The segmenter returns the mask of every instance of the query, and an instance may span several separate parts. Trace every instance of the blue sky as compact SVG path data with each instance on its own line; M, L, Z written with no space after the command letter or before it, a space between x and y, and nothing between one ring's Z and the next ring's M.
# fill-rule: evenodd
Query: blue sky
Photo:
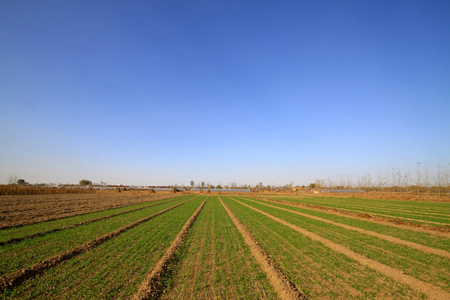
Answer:
M338 178L342 175L355 177L395 167L414 170L418 162L449 164L450 157L450 2L446 1L0 1L0 182L6 183L11 174L33 183L42 182L76 183L83 178L98 182L144 185L189 184L190 180L224 185L233 182L252 184L307 184L317 179Z

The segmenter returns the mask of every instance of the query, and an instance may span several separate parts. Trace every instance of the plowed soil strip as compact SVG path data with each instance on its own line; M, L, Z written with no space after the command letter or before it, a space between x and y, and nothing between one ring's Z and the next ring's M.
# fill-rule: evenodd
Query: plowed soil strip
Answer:
M190 229L194 223L197 217L203 208L205 204L209 197L200 205L200 206L196 211L189 219L182 229L178 234L169 247L165 252L163 256L157 263L151 272L144 281L141 285L137 293L133 297L133 299L153 299L159 297L162 292L164 287L161 282L161 280L167 270L174 259L177 252L180 247L184 242L188 234Z
M402 283L407 284L416 290L427 295L432 299L450 299L450 294L443 290L429 283L417 279L411 276L405 274L401 271L375 261L353 251L343 246L326 239L316 234L299 227L284 220L269 214L237 200L233 199L235 201L268 217L310 238L315 241L319 242L333 250L346 256L358 262L363 265L371 268L392 279Z
M84 244L68 250L64 252L39 262L32 266L9 274L0 279L0 291L8 287L13 287L19 285L26 280L37 275L42 273L46 270L55 266L73 257L89 250L134 227L153 218L173 209L184 204L190 200L184 202L137 221L104 235L90 241Z
M295 211L280 207L274 206L269 204L256 201L246 198L240 197L240 198L270 207L278 209L306 217L326 223L332 224L349 230L355 231L388 241L394 243L403 245L428 253L434 254L448 258L450 258L450 253L444 250L429 247L412 242L406 241L387 235L382 234L352 226L335 222L333 221L310 215Z
M261 266L278 295L280 299L306 299L306 296L302 294L299 290L289 279L265 251L251 233L229 208L219 197L219 199L225 209L247 244L256 260Z
M362 219L370 222L387 225L398 228L437 235L445 237L450 237L450 226L445 226L437 227L426 224L421 224L403 221L404 220L386 218L382 217L378 217L365 213L359 213L341 210L334 208L296 202L295 203L281 200L264 198L260 197L251 197L253 198L267 201L296 207L300 207L306 209L320 211L330 213L338 215L344 215L347 217L355 219Z
M110 218L144 209L170 202L178 200L179 199L174 199L169 201L168 201L150 205L118 213L90 220L74 224L63 227L53 229L46 231L36 233L18 238L12 238L8 240L0 242L0 246L13 243L22 241L23 240L33 238L39 236L43 236L47 234L68 229L83 225ZM192 200L195 199L194 197Z

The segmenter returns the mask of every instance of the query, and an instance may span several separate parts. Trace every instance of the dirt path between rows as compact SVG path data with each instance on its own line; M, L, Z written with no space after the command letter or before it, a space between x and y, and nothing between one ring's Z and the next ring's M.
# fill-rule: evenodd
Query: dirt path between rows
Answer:
M233 200L278 222L310 238L315 241L319 242L331 249L346 256L351 259L356 261L365 266L369 267L394 280L410 286L414 289L429 296L432 299L450 299L450 294L443 290L429 283L425 282L403 273L403 272L368 258L351 250L348 248L324 238L316 234L306 230L284 220L269 214L239 201L240 200L233 199Z
M17 242L24 241L22 240L33 238L39 236L43 236L47 234L68 229L80 226L98 221L114 217L128 213L129 213L141 210L166 203L167 203L178 200L179 199L175 199L168 201L150 205L130 210L121 212L107 216L102 217L82 222L70 225L63 227L53 229L25 236L18 238L12 238L8 240L4 241L0 241L0 246Z
M44 272L44 271L53 267L84 252L86 252L120 234L138 225L164 213L169 211L186 203L191 200L188 200L184 202L171 207L125 226L90 241L82 245L75 247L64 252L39 262L32 266L9 274L0 279L0 290L20 285L24 281Z
M390 242L407 246L423 252L428 253L434 254L448 258L450 258L450 253L446 251L441 249L437 249L426 246L412 242L400 239L387 235L378 233L371 231L348 225L339 223L329 220L295 211L284 208L279 207L245 198L244 199L270 207L293 213L302 216L306 217L326 223L332 224L349 230L355 231L385 240Z
M450 238L450 226L438 227L433 226L426 224L420 224L409 222L404 221L396 219L392 219L374 216L366 213L358 213L346 211L339 210L335 208L323 207L325 206L307 204L295 202L289 202L280 200L257 197L252 196L252 198L280 204L312 210L324 212L337 215L343 215L349 218L363 220L374 223L386 225L399 228L404 229L441 236L443 237Z
M155 266L145 280L144 280L139 289L132 299L151 299L158 298L162 294L164 286L161 280L173 261L178 250L184 242L188 234L190 229L194 223L204 206L209 197L204 200L200 206L193 215L192 215L172 242L170 246L166 250L162 258L157 262Z
M276 291L280 299L306 299L306 297L289 279L265 251L251 233L245 226L236 216L232 210L224 203L220 197L218 198L237 228L243 237L245 242L249 247L253 256L254 256L256 261L261 265L262 269L266 274L275 291Z

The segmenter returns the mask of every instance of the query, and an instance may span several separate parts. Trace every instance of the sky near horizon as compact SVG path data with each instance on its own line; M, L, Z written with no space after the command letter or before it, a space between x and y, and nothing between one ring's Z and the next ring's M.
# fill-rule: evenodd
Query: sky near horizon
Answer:
M187 184L191 181L225 185L232 183L283 185L292 182L298 186L322 179L371 174L394 167L414 171L418 162L448 165L450 161L450 1L8 1L0 0L0 183L7 183L9 176L15 175L31 183L77 183L82 179L114 184L154 185Z

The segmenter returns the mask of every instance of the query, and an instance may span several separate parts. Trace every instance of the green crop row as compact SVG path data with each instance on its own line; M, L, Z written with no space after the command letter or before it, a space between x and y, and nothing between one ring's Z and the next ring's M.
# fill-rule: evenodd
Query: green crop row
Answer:
M448 268L450 265L450 260L447 258L417 250L404 245L401 245L362 233L346 229L332 224L302 216L289 212L272 208L255 202L241 199L239 201L291 223L350 249L369 258L396 269L400 270L425 282L428 282L445 289L449 288L450 273Z
M369 268L363 266L344 255L333 251L319 242L314 241L292 229L257 212L227 197L222 198L244 224L252 233L272 258L283 270L294 284L298 286L309 298L354 299L387 298L405 299L420 298L419 294L406 285L400 284L390 279Z
M327 206L340 207L344 208L349 207L371 207L388 210L390 209L395 210L404 210L425 213L441 213L450 214L449 210L448 203L444 202L421 201L399 200L373 199L369 199L354 197L339 197L317 196L312 197L310 196L292 196L264 195L264 198L268 198L289 201L295 201L305 203Z
M306 203L327 204L335 204L339 206L353 205L374 207L386 209L405 209L411 211L428 212L432 213L434 212L439 213L447 210L448 215L448 204L445 202L419 201L404 200L384 199L369 199L358 197L340 197L318 196L306 196L302 195L298 196L276 195L264 195L264 198L268 198L292 201L302 201Z
M412 230L402 229L397 227L371 222L366 220L350 218L345 216L300 207L257 199L248 197L244 197L244 198L282 208L325 219L335 222L360 228L366 230L374 231L374 232L387 235L407 241L438 249L449 251L450 249L450 240L447 238L439 235L435 235L423 232L419 232ZM242 197L237 198L242 200Z
M111 215L145 207L151 205L167 202L176 199L188 199L194 197L190 194L189 196L185 196L173 198L157 200L118 208L111 209L90 213L44 222L18 227L9 228L0 230L0 242L7 241L7 240L21 238L36 234L69 226L84 222L90 221L99 218L111 216Z
M37 236L31 239L24 240L17 243L2 245L0 248L0 277L23 268L28 267L42 260L68 250L100 236L113 231L170 207L186 201L184 198L170 202L163 203L160 205L151 207L125 214L76 227L61 231L54 232L43 236Z
M263 198L302 203L303 204L318 205L330 208L335 208L342 210L359 213L367 213L382 216L389 218L406 218L418 222L428 221L446 224L450 224L450 203L434 202L406 201L403 200L379 200L356 198L323 197L279 196L264 196ZM384 203L396 203L392 206L388 206L378 205L380 201L384 201Z
M175 267L176 271L172 279L170 279L168 292L161 297L164 299L208 299L212 298L225 299L234 299L244 297L248 299L273 299L277 298L265 275L255 261L242 237L216 196L209 199L190 232L186 242L179 253L179 265Z
M84 299L88 298L101 299L128 299L135 293L153 265L161 258L167 248L189 218L207 197L200 197L185 204L147 221L121 234L93 249L77 256L49 270L40 276L27 281L20 286L4 291L2 295L3 299L15 298L26 299L36 298L41 299Z

